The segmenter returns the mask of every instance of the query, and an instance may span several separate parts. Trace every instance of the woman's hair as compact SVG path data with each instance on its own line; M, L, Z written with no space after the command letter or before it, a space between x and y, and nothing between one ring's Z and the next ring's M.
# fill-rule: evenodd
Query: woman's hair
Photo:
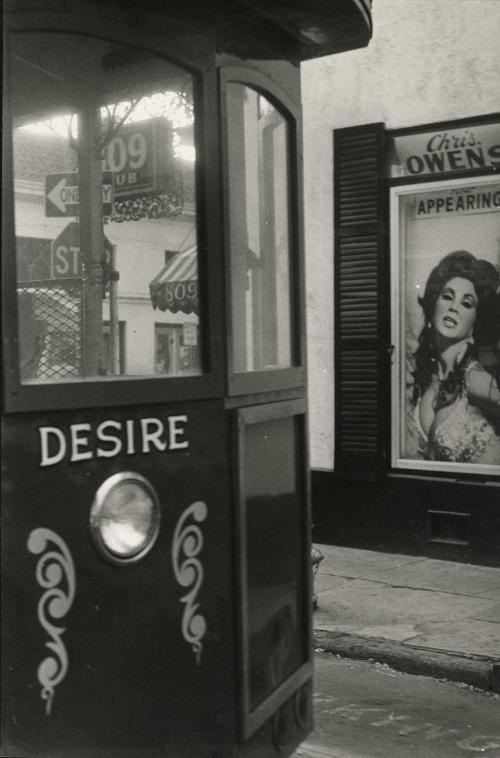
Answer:
M414 389L414 401L425 392L430 383L436 367L437 358L434 341L434 331L432 325L432 320L437 299L447 283L453 278L458 277L466 279L474 285L478 299L476 319L474 325L474 344L470 345L449 377L449 385L450 403L455 399L461 387L465 368L470 358L477 355L476 349L478 345L492 344L499 339L500 324L498 322L498 300L497 291L500 281L500 275L494 265L486 260L478 259L468 251L460 250L449 253L433 268L428 278L423 296L417 299L424 312L425 323L418 340L418 346L415 352Z

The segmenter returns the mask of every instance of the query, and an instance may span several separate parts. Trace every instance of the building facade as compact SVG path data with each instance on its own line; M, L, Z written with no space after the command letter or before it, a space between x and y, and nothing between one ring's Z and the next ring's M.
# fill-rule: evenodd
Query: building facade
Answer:
M444 1L434 4L410 0L378 0L374 5L374 35L368 48L303 64L306 250L310 426L313 505L316 540L496 565L500 564L500 461L496 451L498 408L494 377L498 370L498 272L500 268L500 146L500 57L495 32L500 20L500 6L493 0ZM467 356L455 356L450 367L463 369L461 382L433 413L434 425L424 430L425 447L411 420L418 422L415 355L428 321L423 299L431 272L448 253L463 249L485 263L486 290L490 293L486 312L477 284L476 292L483 328L466 341ZM481 369L488 386L486 407L465 388L464 371L470 377L472 367ZM436 438L436 426L444 419L456 443ZM455 403L472 399L464 422ZM487 413L487 421L478 419L479 408Z

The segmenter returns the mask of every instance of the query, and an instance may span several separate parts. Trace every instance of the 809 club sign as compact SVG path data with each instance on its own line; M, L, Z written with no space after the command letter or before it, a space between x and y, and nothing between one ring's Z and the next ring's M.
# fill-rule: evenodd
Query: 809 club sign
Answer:
M146 195L166 193L174 189L175 174L172 127L165 118L154 118L122 126L106 145L103 151L102 166L102 186L103 216L111 216L114 200ZM47 217L79 217L80 188L78 172L46 174L45 183L45 211Z
M103 159L103 171L111 171L113 178L115 198L132 196L137 194L158 193L168 191L174 174L174 162L172 131L169 122L163 118L155 118L122 126L116 135L110 140L105 149Z

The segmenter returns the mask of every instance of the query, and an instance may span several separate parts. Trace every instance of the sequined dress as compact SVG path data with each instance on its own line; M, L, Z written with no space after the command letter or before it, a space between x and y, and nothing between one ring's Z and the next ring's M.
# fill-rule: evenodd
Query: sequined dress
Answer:
M478 407L469 402L465 385L462 393L458 396L450 410L449 415L437 424L435 419L427 435L423 430L420 421L420 399L413 410L413 423L416 427L418 440L418 457L429 460L458 462L465 463L476 463L486 451L489 446L500 442L500 438L495 429ZM468 368L483 368L475 360Z

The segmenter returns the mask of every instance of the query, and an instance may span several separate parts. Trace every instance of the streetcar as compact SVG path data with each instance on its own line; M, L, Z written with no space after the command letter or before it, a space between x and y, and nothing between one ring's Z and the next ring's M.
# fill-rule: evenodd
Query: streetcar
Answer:
M226 0L110 0L7 0L4 7L4 86L2 272L3 297L2 484L2 755L51 758L287 756L312 728L311 556L307 461L300 88L300 61L367 45L371 32L370 0Z

